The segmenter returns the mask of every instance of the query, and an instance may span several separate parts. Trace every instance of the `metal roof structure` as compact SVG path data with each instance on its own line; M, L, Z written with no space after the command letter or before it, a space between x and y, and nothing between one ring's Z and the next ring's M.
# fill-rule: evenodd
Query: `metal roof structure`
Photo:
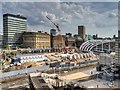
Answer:
M112 40L90 40L85 42L81 45L79 49L83 51L90 51L95 47L101 44L113 42L115 42L115 39L110 39Z

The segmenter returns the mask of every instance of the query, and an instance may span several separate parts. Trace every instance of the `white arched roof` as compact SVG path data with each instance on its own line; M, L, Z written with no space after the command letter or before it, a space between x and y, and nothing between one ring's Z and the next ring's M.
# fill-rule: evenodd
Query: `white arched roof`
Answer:
M80 46L80 50L85 51L91 51L94 47L103 43L115 42L115 39L111 39L113 40L90 40L85 42Z

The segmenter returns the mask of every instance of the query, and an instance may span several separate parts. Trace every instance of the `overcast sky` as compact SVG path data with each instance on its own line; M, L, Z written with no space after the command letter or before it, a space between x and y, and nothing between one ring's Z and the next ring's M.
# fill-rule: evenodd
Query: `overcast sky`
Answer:
M117 35L118 29L118 3L116 2L83 2L71 2L73 3L67 2L68 3L64 2L5 2L3 3L2 4L2 11L3 15L5 13L21 14L27 17L28 30L31 31L36 31L40 30L49 32L50 29L56 27L48 20L47 20L45 16L47 15L48 16L54 21L58 23L62 32L62 34L65 34L66 32L70 32L77 35L78 25L84 25L86 28L87 34L96 34L96 33L100 36L106 37L111 36L111 38L114 34Z

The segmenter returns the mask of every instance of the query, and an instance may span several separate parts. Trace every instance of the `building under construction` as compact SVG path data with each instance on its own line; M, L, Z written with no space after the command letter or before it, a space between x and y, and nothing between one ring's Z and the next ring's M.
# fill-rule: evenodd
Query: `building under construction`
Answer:
M116 37L115 46L115 59L113 60L114 61L109 64L105 63L105 64L98 63L96 69L98 71L102 74L99 75L99 79L100 78L104 80L108 81L114 86L116 86L116 88L120 88L120 36L119 34L117 39ZM113 83L116 82L117 82L117 84Z

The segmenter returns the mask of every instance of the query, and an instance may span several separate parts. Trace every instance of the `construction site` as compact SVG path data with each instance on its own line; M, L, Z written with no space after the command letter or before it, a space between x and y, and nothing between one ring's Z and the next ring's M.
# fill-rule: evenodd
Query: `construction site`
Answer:
M119 90L120 82L120 69L119 64L115 64L113 63L110 65L104 64L100 64L98 61L97 65L91 67L87 66L84 66L82 70L82 68L78 68L69 70L61 70L62 72L56 70L56 72L51 73L47 72L39 73L31 73L29 77L29 79L31 83L32 89L40 88L41 89L58 90L69 90L67 89L74 90L88 90L86 89L91 88L113 90Z
M7 90L12 89L12 88L17 90L22 89L22 90L26 89L31 90L81 90L96 89L119 90L120 86L120 42L119 38L98 38L96 34L94 38L86 40L86 30L84 25L82 25L78 26L78 33L73 35L72 37L72 33L66 33L66 35L62 35L62 31L60 28L59 24L55 21L48 15L44 15L43 17L52 23L52 24L57 29L51 29L50 27L50 33L41 31L36 32L28 31L27 30L21 33L21 48L16 48L16 50L3 50L2 54L0 55L2 59L0 63L2 64L0 75L0 84L2 84L0 88L0 89ZM17 17L17 16L9 14L12 16ZM17 43L16 46L14 47L17 47Z

